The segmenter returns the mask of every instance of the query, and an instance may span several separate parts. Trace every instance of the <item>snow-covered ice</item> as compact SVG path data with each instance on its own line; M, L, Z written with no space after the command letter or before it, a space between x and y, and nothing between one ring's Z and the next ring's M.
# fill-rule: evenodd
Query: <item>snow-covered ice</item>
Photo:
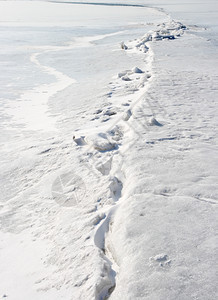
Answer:
M218 197L218 151L217 147L218 109L216 101L218 94L218 3L214 0L192 0L187 3L171 0L143 0L67 1L0 1L0 67L0 77L3 83L0 88L1 166L0 239L0 299L22 300L27 299L62 299L66 300L85 299L136 299L161 300L190 299L213 300L218 297L217 281L218 231L217 213Z

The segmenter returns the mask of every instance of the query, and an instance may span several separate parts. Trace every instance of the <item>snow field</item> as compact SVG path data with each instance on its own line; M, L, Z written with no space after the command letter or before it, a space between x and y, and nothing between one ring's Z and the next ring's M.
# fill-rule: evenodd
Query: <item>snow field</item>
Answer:
M1 237L2 257L0 261L5 270L1 274L2 287L0 293L14 299L101 299L209 299L217 299L217 275L216 271L217 241L217 158L217 59L208 40L197 36L204 29L175 21L167 14L157 10L160 20L154 31L149 31L141 39L121 41L115 50L129 57L140 58L142 63L130 65L115 74L108 86L103 101L89 104L88 109L82 108L76 115L81 126L83 117L86 125L66 130L69 135L57 132L52 137L45 133L36 141L25 135L22 145L16 144L12 157L5 147L6 158L14 161L9 172L15 170L21 189L16 186L15 195L6 203L1 203L2 230ZM56 77L57 84L42 87L40 99L44 88L52 93L43 97L43 104L59 91L60 99L66 96L69 86L76 83L72 78L42 63L38 54L34 54L31 61L43 71ZM50 47L39 51L62 51L60 47ZM12 254L10 259L7 255L7 249ZM12 255L16 246L17 256Z
M145 61L146 70L142 70L137 67L133 67L132 70L121 71L111 84L112 89L108 96L112 105L114 103L118 104L118 99L124 99L132 95L133 101L122 103L122 106L128 106L124 114L120 113L120 109L115 108L113 105L104 109L99 108L96 112L97 119L104 123L110 121L111 118L115 118L117 114L122 115L115 120L113 125L106 132L96 133L95 135L78 137L74 139L78 146L81 146L81 139L85 141L81 147L88 147L92 157L91 163L91 167L96 168L104 176L108 176L110 184L109 187L110 192L109 197L112 197L111 207L105 211L105 218L98 225L94 238L95 245L102 251L102 256L107 266L106 271L102 279L102 283L97 287L96 299L105 299L111 295L116 291L116 279L119 275L120 264L117 260L116 248L116 244L111 242L114 215L119 215L119 203L125 201L126 195L123 191L123 187L128 177L123 166L125 166L125 155L132 152L141 136L144 130L148 131L150 126L160 127L163 125L156 120L149 102L145 103L149 106L149 115L146 121L146 116L143 114L144 121L138 120L135 114L140 107L140 103L145 99L152 76L153 51L148 49L151 45L151 41L159 41L163 38L156 38L161 32L167 39L171 40L174 35L178 38L183 34L186 27L179 23L172 21L158 26L163 29L147 34L138 41L130 42L124 50L122 46L123 51L146 56ZM148 50L141 52L142 46ZM137 125L133 124L135 118ZM102 129L108 127L104 124ZM93 152L97 150L100 154Z

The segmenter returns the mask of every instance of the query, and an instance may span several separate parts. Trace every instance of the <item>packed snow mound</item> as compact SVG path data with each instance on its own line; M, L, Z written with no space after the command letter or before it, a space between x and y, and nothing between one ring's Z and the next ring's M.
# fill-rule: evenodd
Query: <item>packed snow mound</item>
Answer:
M142 46L146 47L148 51L149 48L145 45L145 44L150 41L152 40L152 35L151 33L147 33L147 34L143 36L143 37L139 39L136 45L136 48L140 48Z
M140 68L136 67L135 66L132 70L133 73L144 73Z
M83 136L79 137L73 136L73 139L75 143L79 146L82 146L88 144L86 143L84 138L86 137Z
M125 81L131 81L131 79L126 75L122 77L122 80Z
M177 22L173 20L174 21L172 21L168 23L164 23L159 25L159 29L153 33L155 34L152 35L152 39L156 40L160 40L167 39L172 40L184 34L184 32L187 28L186 26L179 22Z
M130 109L128 110L123 114L123 118L121 118L125 121L128 121L132 115L132 113Z
M164 126L162 124L157 121L153 116L149 121L148 124L151 126Z
M129 72L127 71L122 71L124 72L119 72L117 77L120 78L121 78L127 74Z
M112 141L111 140L109 135L105 133L97 133L99 134L92 135L88 137L85 138L85 141L90 145L96 150L100 151L101 152L113 150L117 147L117 144Z
M126 43L122 42L121 42L120 46L121 44L121 49L126 50L129 48L124 44Z

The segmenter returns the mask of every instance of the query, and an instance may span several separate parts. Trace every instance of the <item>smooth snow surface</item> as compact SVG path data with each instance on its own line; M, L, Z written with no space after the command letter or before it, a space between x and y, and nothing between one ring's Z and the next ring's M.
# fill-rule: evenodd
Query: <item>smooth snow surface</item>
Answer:
M218 3L214 0L191 0L186 3L174 0L67 1L0 1L0 76L2 83L0 87L1 167L0 236L0 299L21 300L75 300L79 299L102 300L138 299L155 300L213 300L218 298L217 280L218 232L217 210L218 200L218 131L218 87Z

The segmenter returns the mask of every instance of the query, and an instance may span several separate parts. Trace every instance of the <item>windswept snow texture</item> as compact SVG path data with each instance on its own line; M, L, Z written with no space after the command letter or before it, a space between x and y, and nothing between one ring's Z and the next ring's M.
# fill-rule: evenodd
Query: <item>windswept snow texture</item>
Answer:
M21 300L104 300L137 299L156 300L217 299L218 215L218 131L218 87L218 5L215 0L192 0L187 3L171 0L141 0L67 1L0 1L0 76L2 83L0 89L1 167L0 238L0 299Z

